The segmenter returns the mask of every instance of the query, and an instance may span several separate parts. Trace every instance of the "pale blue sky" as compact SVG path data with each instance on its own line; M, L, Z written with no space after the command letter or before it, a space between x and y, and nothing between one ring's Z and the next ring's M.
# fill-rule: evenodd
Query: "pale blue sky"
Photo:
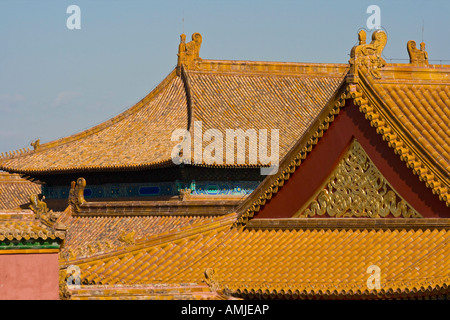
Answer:
M0 0L0 152L27 147L31 141L40 138L43 143L81 131L106 120L135 104L158 84L176 65L179 36L183 31L182 19L184 14L184 30L189 40L192 33L201 32L203 39L200 56L205 59L216 59L347 63L350 50L357 41L357 31L365 26L370 14L366 13L367 7L374 4L381 8L381 24L388 34L388 42L383 56L388 59L408 59L406 44L408 40L422 41L422 21L425 21L424 38L430 59L450 59L450 1L277 1L273 0L221 1L192 1L92 0L87 1L43 0L38 1L12 0ZM81 30L70 30L66 28L67 6L77 4L81 10Z

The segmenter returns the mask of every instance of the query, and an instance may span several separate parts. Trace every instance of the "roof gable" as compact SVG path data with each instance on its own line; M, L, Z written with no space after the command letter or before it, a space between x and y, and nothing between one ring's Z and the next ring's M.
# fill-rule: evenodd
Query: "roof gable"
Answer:
M392 149L389 157L393 154L405 164L401 164L401 168L406 168L420 179L408 178L405 182L413 185L418 181L431 190L424 192L444 202L445 206L434 213L442 217L447 216L450 203L448 193L450 189L449 178L450 167L448 162L450 126L448 119L450 103L448 81L450 77L450 67L429 65L421 62L419 66L412 62L406 65L389 65L380 57L385 42L380 30L374 36L371 44L362 43L351 50L350 71L346 79L306 132L297 142L280 164L279 174L266 178L260 186L243 203L238 210L237 226L244 225L266 205L289 181L328 130L340 116L339 112L344 105L355 109L363 115L356 127L372 128L382 138L384 146ZM419 192L415 196L421 199L425 193Z

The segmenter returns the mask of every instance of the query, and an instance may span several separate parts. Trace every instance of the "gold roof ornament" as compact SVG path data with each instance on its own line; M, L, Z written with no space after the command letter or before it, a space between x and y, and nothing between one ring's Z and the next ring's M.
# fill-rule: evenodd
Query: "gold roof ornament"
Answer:
M179 200L182 201L189 200L191 198L192 190L189 188L185 188L187 189L180 189Z
M223 285L222 280L221 282L217 273L216 269L212 268L207 268L204 272L205 279L204 281L208 286L210 290L210 291L216 293L220 298L218 299L229 300L237 300L231 296L232 292L229 289L227 285Z
M50 211L49 210L46 203L43 201L45 198L44 196L42 200L40 200L38 195L34 194L30 195L30 204L29 208L35 213L35 217L36 219L40 219L42 215L46 214Z
M71 182L71 187L69 193L68 203L71 207L74 212L79 212L80 210L80 206L87 201L85 200L84 195L84 190L86 186L86 181L83 177L79 177L76 182L74 181Z
M204 273L205 277L205 281L208 285L210 287L211 291L219 291L222 285L218 277L216 270L213 268L207 268Z
M411 40L407 42L407 48L410 59L410 64L421 66L428 65L428 54L425 50L425 43L423 42L420 43L420 48L419 50L416 46L416 42L412 40Z
M185 68L190 69L194 68L197 63L203 60L199 57L199 53L202 41L202 37L200 33L194 33L192 36L192 41L185 43L186 39L186 35L181 33L180 38L180 42L178 52L177 72L178 74L182 64Z
M60 269L59 274L59 296L61 300L68 300L71 298L72 294L68 287L67 280L72 275L68 273L66 269Z
M349 61L350 65L350 73L354 78L357 77L357 69L362 67L368 70L371 75L375 78L380 78L380 68L386 65L386 61L382 57L382 52L387 42L387 37L386 33L382 30L378 30L374 31L372 35L372 40L370 44L366 44L366 32L362 29L358 34L359 45L353 47L350 55L351 57Z
M30 197L30 203L29 208L33 211L35 215L35 219L39 219L43 223L50 227L54 227L59 230L65 230L66 228L62 223L56 223L61 213L56 213L48 209L47 205L44 201L46 196L42 196L41 200L38 194L31 194Z
M388 181L376 167L357 140L354 139L349 148L314 200L312 200L305 210L301 209L294 217L328 216L333 217L360 217L375 218L386 217L390 215L396 218L424 218L405 201L393 188Z
M136 233L134 230L127 234L125 233L127 232L123 231L122 232L118 239L119 241L129 245L134 244L135 244L135 237Z
M36 152L39 149L40 145L40 139L38 139L36 140L31 142L30 144Z

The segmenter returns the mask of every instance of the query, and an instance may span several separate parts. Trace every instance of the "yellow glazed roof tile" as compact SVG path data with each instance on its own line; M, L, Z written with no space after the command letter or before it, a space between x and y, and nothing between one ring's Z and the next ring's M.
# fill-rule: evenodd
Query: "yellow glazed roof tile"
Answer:
M88 261L82 259L74 262L81 268L82 281L87 288L92 284L142 286L158 284L204 283L206 269L213 268L222 287L238 297L248 297L249 292L260 292L260 298L263 294L302 295L318 298L325 296L324 292L334 293L335 298L354 298L405 297L412 292L427 294L448 294L450 258L448 254L450 247L448 228L438 229L431 228L419 229L402 228L389 230L375 229L297 229L293 230L235 229L223 226L165 244L150 242L142 248ZM378 266L381 272L380 287L373 289L368 287L367 281L370 275L366 270L373 265Z
M40 145L36 150L24 153L20 155L0 159L0 166L9 171L31 172L83 170L110 169L119 168L123 166L130 168L137 167L143 164L150 164L157 165L170 159L170 152L173 147L171 140L171 132L177 128L186 128L187 123L186 100L182 80L172 72L162 83L137 104L123 113L101 124L86 131L55 141Z

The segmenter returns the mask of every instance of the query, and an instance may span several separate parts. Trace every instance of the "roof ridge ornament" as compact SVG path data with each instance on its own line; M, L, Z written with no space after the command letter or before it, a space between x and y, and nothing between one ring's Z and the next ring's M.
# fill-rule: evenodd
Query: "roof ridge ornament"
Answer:
M426 50L425 52L425 43L423 42L420 43L420 48L419 50L416 46L416 42L413 40L411 40L407 42L407 48L410 59L410 64L420 66L424 66L428 65L428 54Z
M353 76L353 79L357 78L357 72L358 68L365 68L373 77L378 79L381 78L380 69L386 65L386 61L382 57L382 52L387 42L387 34L382 30L377 30L372 33L372 43L366 44L366 30L359 30L358 36L359 44L353 47L350 54L350 75Z
M232 292L228 287L228 286L223 284L218 275L216 269L212 268L206 268L204 272L205 279L204 281L208 286L211 292L212 292L218 295L221 299L228 300L237 300L232 296Z
M60 223L56 223L61 214L62 213L56 213L49 209L44 201L46 196L42 196L42 199L40 199L40 195L32 194L30 197L30 203L29 208L33 211L35 215L35 219L39 219L41 222L50 227L54 227L59 230L65 230L66 227Z
M30 144L36 152L40 147L40 139L38 139L36 140L31 142Z
M192 41L185 43L186 39L186 34L180 34L180 42L178 50L178 54L177 73L179 75L182 64L186 69L191 69L196 67L198 63L203 60L199 57L199 53L202 42L202 37L200 33L193 33L192 36Z
M118 238L118 241L122 242L128 245L136 244L135 243L135 237L136 233L133 229L131 232L127 233L124 231L123 230L121 234Z
M73 212L77 212L77 214L80 210L80 206L86 202L85 198L84 197L84 191L86 186L86 182L85 178L79 177L76 182L74 181L71 182L71 187L69 193L68 205L72 208Z

